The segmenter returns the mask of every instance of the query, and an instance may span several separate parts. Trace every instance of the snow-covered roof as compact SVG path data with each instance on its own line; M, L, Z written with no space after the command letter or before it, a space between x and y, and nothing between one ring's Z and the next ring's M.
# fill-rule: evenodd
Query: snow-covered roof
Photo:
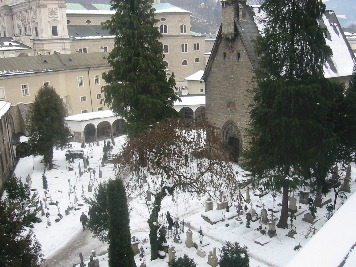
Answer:
M10 108L11 105L12 104L6 101L0 101L0 119L1 119L3 115L7 113Z
M25 50L30 49L30 47L23 44L19 42L12 39L12 37L0 37L0 51L12 51Z
M113 112L112 110L106 110L102 111L92 112L78 114L66 117L65 120L68 121L87 121L95 119L101 119L105 118L114 117L116 116Z
M155 9L155 13L188 13L190 14L191 12L178 7L173 5L169 3L160 3L158 4L154 4L151 6Z
M174 106L192 106L201 105L205 105L205 95L200 95L202 96L184 96L180 97L181 101L182 102L176 101L174 104Z
M185 80L191 80L198 81L202 80L202 77L204 73L204 70L200 70L195 73L185 78Z
M302 266L306 267L319 266L327 267L344 266L356 266L356 250L352 248L356 245L356 208L355 210L356 202L356 194L354 193L345 203L324 225L291 261L286 267L298 267ZM344 259L346 258L345 265L341 265Z
M326 42L328 46L332 49L333 54L331 58L327 62L324 66L325 77L328 78L337 77L348 76L352 75L355 62L355 58L352 56L353 54L346 38L336 17L334 11L329 11L323 14L322 20L322 24L324 24L327 30L327 35Z

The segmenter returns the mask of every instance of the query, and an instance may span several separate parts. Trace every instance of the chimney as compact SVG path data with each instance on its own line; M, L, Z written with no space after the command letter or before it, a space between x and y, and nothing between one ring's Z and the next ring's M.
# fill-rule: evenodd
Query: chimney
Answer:
M237 22L245 18L244 9L245 5L246 7L246 0L221 0L222 4L222 33L225 38L232 39L234 38L236 33L235 30L235 21Z

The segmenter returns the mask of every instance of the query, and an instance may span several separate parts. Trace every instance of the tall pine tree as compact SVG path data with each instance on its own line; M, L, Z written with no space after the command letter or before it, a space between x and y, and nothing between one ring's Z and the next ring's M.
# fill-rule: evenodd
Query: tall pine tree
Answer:
M125 189L121 180L117 179L115 180L109 180L107 187L108 210L109 216L109 230L108 234L109 240L109 267L116 267L120 266L125 267L135 267L134 255L131 246L131 238L129 224L129 215L126 194Z
M173 108L174 101L178 99L174 92L175 81L173 75L167 80L163 60L162 45L158 40L161 36L157 27L155 27L154 11L149 0L111 0L112 7L116 12L111 19L104 24L104 28L109 29L110 34L115 35L115 46L108 58L110 64L113 68L102 76L108 85L104 86L105 102L119 115L126 119L126 125L129 136L134 136L146 129L160 120L179 115Z
M258 38L256 45L257 51L260 56L260 67L257 73L257 86L255 90L254 106L251 112L251 133L252 137L251 148L246 154L248 165L259 180L263 177L269 177L265 184L276 190L283 189L282 207L281 216L277 226L281 228L286 228L288 219L288 190L299 185L301 181L298 177L309 178L314 175L320 187L325 185L325 177L329 169L336 159L336 151L340 140L335 129L334 112L338 109L338 105L343 96L343 87L324 78L323 65L331 52L325 41L324 32L318 22L325 10L325 5L319 0L266 0L262 6L267 16L264 34Z
M49 86L42 86L39 90L35 98L35 100L30 110L30 117L29 128L30 136L29 141L35 154L43 155L45 164L51 169L53 168L53 147L58 146L62 147L68 143L68 139L70 132L64 121L66 115L66 111L62 100L53 87Z

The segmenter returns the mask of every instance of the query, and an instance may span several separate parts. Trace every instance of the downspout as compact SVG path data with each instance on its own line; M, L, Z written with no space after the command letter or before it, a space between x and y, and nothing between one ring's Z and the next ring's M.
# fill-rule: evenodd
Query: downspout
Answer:
M90 72L90 68L88 68L88 80L89 90L90 98L91 112L93 112L93 105L92 94L91 85Z

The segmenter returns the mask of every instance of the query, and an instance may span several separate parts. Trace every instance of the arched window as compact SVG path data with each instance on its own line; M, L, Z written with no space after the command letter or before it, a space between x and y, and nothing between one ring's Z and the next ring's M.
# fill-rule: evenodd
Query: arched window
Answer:
M165 34L169 33L168 32L168 26L164 24L162 25L160 25L160 33Z
M188 65L188 64L187 60L183 60L182 63L182 65Z

